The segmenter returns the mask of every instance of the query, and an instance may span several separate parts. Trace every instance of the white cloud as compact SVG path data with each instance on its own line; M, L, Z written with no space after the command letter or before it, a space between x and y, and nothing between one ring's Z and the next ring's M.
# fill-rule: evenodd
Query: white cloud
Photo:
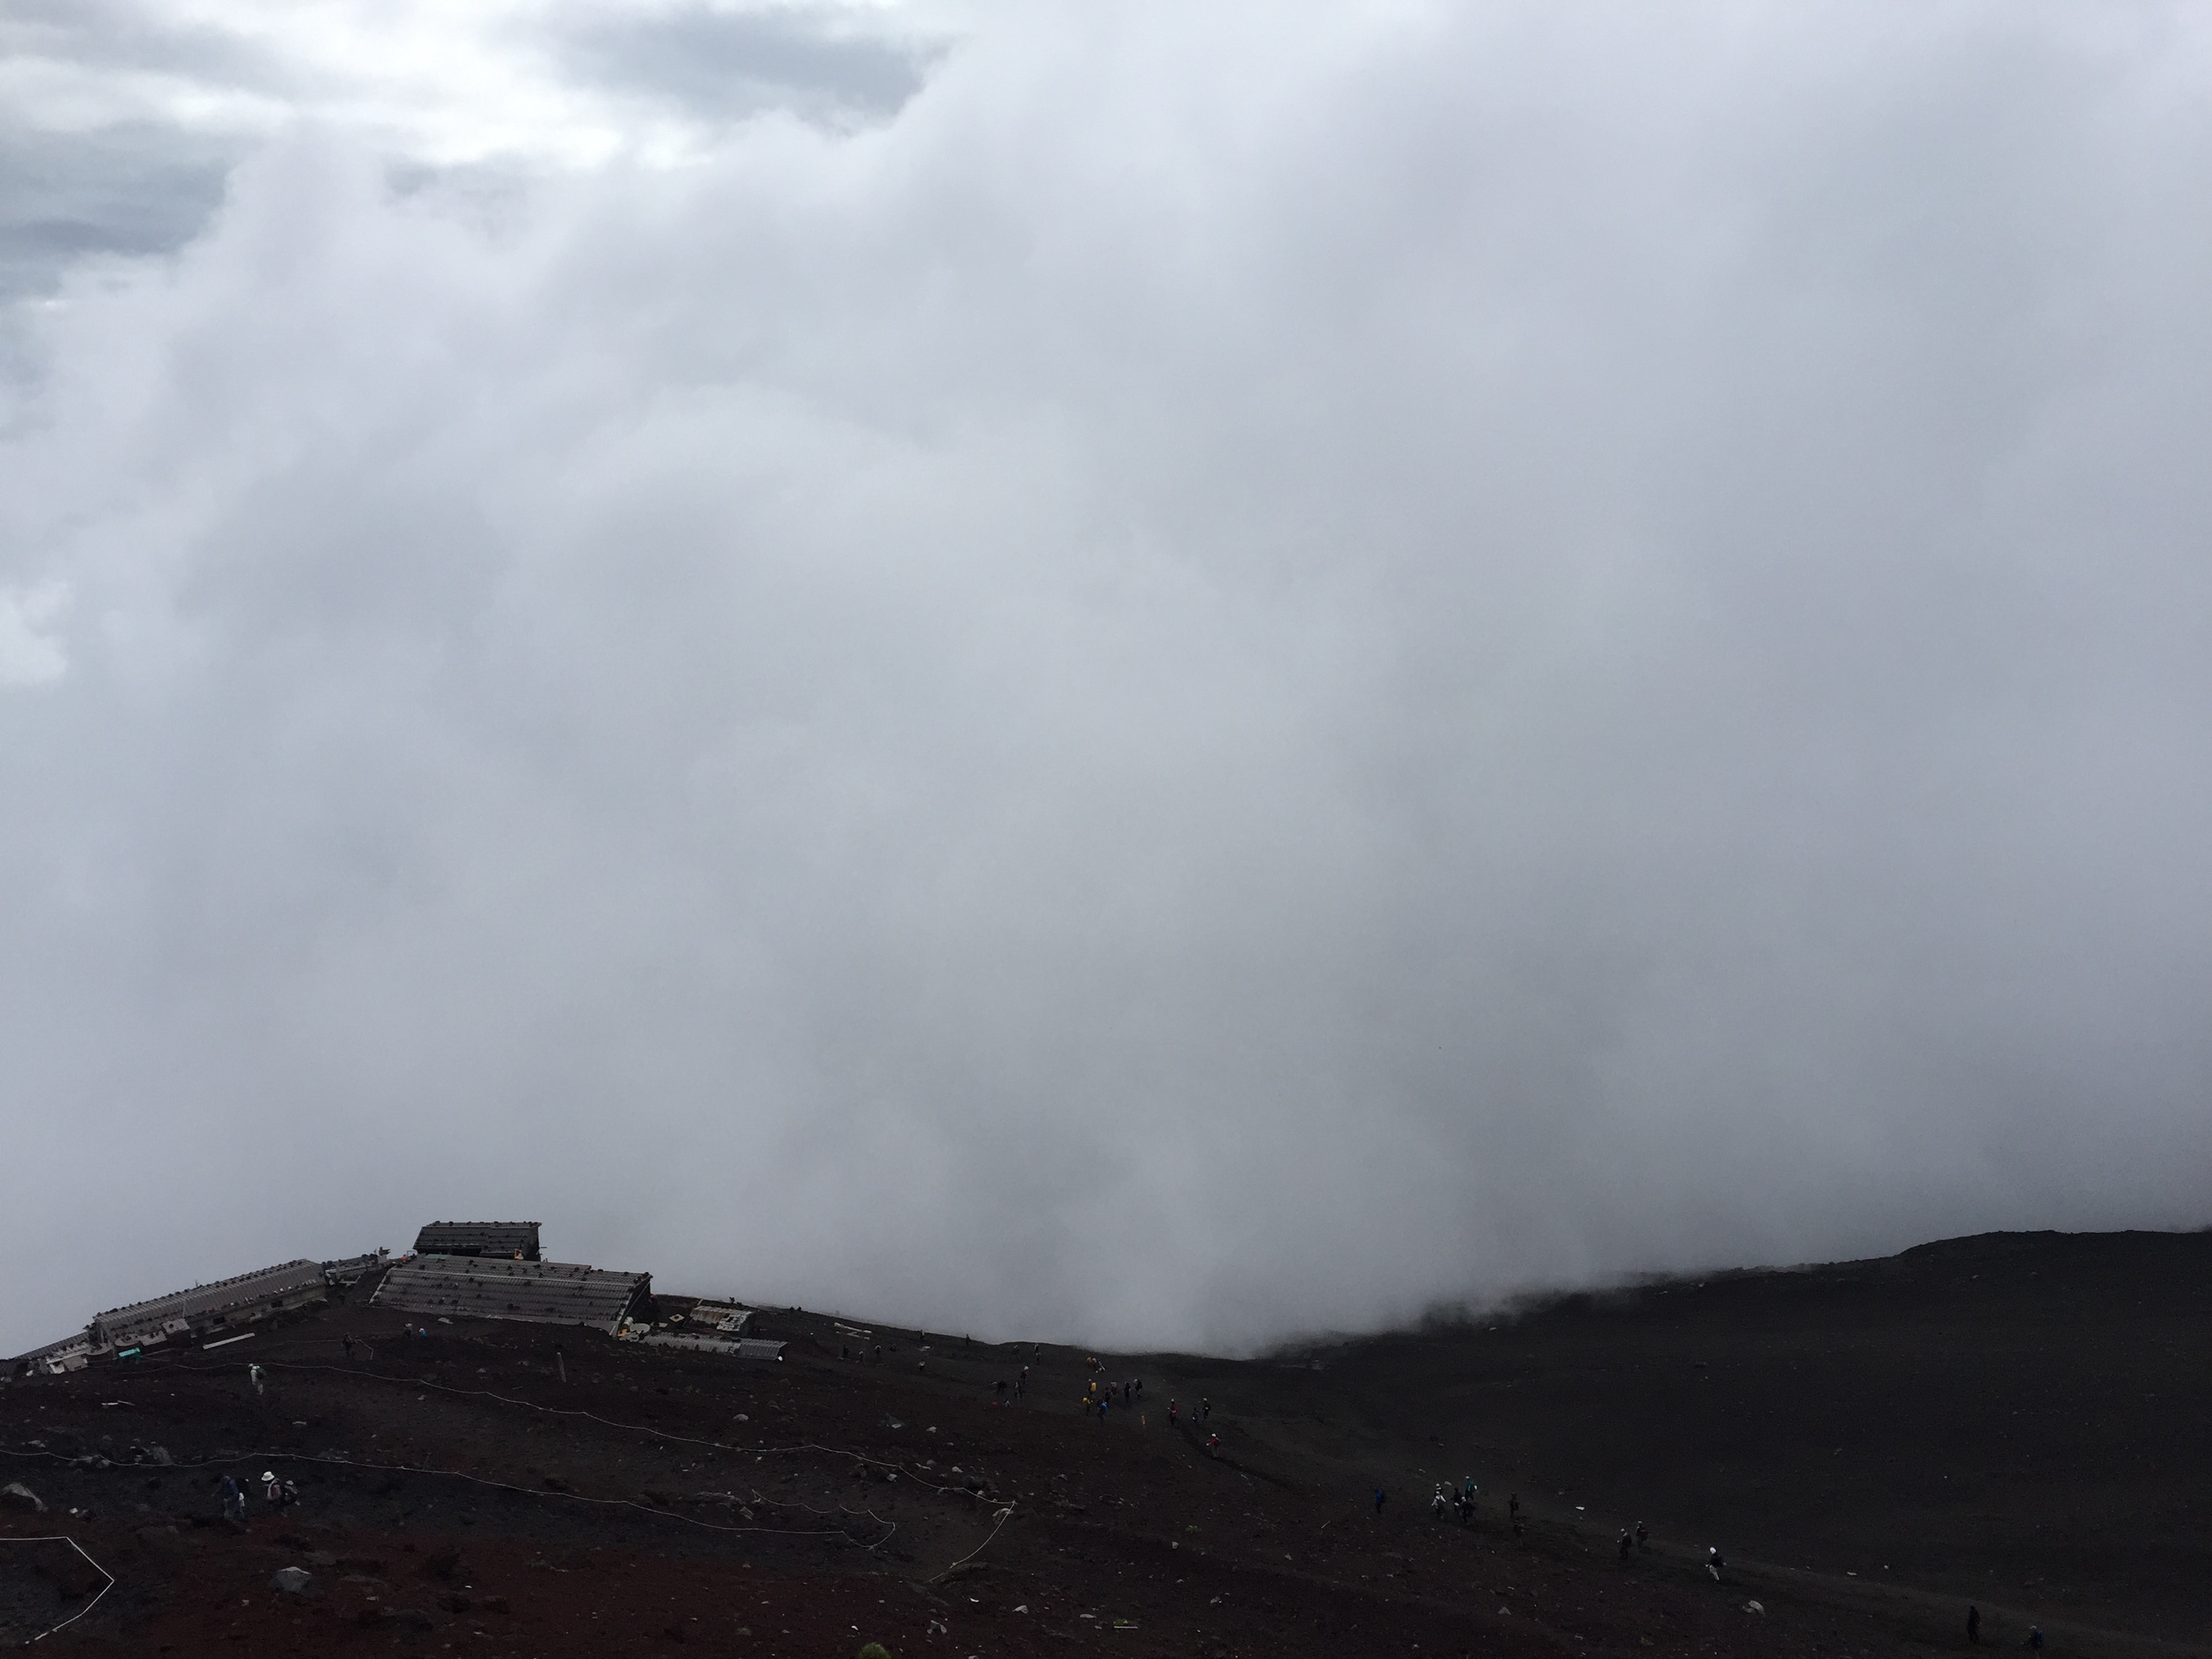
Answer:
M67 670L67 656L61 641L47 631L60 616L69 596L65 585L52 580L27 588L0 585L0 686L41 685L59 679Z
M441 1212L541 1214L556 1249L708 1286L951 1323L1195 1342L1390 1317L1433 1297L1636 1267L1865 1249L1979 1226L2199 1221L2207 1164L2208 775L2206 249L2193 230L2207 123L2171 89L2208 56L2179 22L2084 40L2065 14L1971 8L1927 18L1585 14L1547 6L1481 15L1012 12L962 20L908 97L890 57L910 18L760 34L665 13L732 60L729 107L605 13L208 9L198 75L281 96L299 117L249 145L213 218L160 258L64 259L60 306L25 307L0 459L0 568L68 588L70 672L0 708L3 1115L25 1149L0 1180L0 1235L21 1251L97 1207L101 1237L41 1316L152 1291L131 1252L187 1237L191 1275L377 1240Z

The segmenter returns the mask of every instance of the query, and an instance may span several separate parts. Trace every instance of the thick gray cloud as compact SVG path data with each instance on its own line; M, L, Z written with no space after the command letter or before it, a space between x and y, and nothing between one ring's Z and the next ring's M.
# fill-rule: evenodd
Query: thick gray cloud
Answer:
M52 293L68 271L90 255L167 253L183 246L204 228L221 202L229 163L237 159L216 144L195 144L173 131L143 127L60 135L30 130L5 134L5 168L0 168L0 301Z
M678 8L586 14L578 19L562 54L567 70L580 80L672 100L712 121L739 118L773 109L802 112L833 120L877 118L894 112L919 90L930 50L923 45L883 38L880 18L867 31L830 11L791 7L739 11L693 3Z
M2202 1224L2212 1155L2212 605L2206 31L2186 11L1996 7L1776 14L1502 8L1473 17L1146 10L890 20L880 40L951 40L913 96L848 124L807 101L668 133L636 52L580 74L574 43L635 21L510 22L499 48L542 77L457 106L301 74L204 231L167 258L70 265L53 298L14 307L21 362L0 430L0 1237L33 1282L0 1320L0 1347L47 1336L104 1304L284 1256L397 1243L432 1216L538 1216L556 1252L706 1289L988 1330L1209 1344L1398 1318L1434 1300L1651 1267L1851 1255L1980 1227ZM594 121L617 137L586 156L560 146Z

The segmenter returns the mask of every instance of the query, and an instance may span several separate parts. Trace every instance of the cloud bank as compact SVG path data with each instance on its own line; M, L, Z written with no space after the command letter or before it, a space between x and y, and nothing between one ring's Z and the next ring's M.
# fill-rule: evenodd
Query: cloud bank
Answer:
M10 13L0 115L39 162L0 198L0 1240L20 1267L0 1350L46 1339L103 1306L277 1259L402 1243L434 1217L539 1218L556 1255L655 1272L662 1284L999 1333L1220 1346L1401 1318L1432 1302L1644 1269L1856 1255L1990 1226L2203 1225L2212 1150L2212 32L2185 8L1700 9L858 10L520 7L474 17L212 5Z

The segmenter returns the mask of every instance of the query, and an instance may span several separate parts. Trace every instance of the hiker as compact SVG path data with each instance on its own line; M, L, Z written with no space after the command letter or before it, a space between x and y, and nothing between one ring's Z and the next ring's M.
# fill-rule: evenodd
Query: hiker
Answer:
M355 1340L349 1334L342 1338L342 1344L345 1358L349 1364L354 1359Z
M1640 1521L1636 1524L1635 1534L1638 1550L1641 1552L1648 1550L1649 1532L1644 1523Z
M1619 1558L1623 1563L1629 1559L1633 1549L1633 1537L1629 1528L1623 1527L1618 1540Z
M1967 1638L1970 1645L1978 1645L1980 1619L1978 1606L1970 1605L1966 1613L1966 1626Z
M1134 1382L1134 1391L1137 1397L1141 1399L1144 1390L1144 1384L1142 1377L1139 1377Z
M246 1500L244 1492L233 1476L226 1473L218 1482L218 1491L223 1517L227 1521L242 1524L246 1518Z
M1516 1494L1510 1495L1509 1503L1509 1519L1517 1522L1521 1506Z
M1375 1491L1373 1501L1375 1513L1378 1516L1382 1512L1387 1495L1383 1489L1378 1488Z
M1210 1398L1202 1398L1200 1406L1200 1419L1201 1422L1210 1419L1211 1404Z
M1169 1419L1171 1428L1176 1426L1179 1422L1179 1406L1176 1401L1171 1398L1168 1410Z
M1724 1559L1716 1545L1709 1547L1706 1563L1706 1570L1716 1583L1723 1582L1723 1572L1725 1565Z
M2031 1626L2023 1644L2027 1649L2041 1651L2045 1644L2044 1634L2038 1626Z
M287 1508L298 1504L299 1494L295 1483L288 1477L282 1482L281 1507Z
M258 1364L249 1364L249 1379L257 1395L264 1394L264 1374Z
M273 1471L264 1471L262 1480L264 1498L271 1509L282 1509L283 1501L283 1483Z
M1448 1502L1443 1484L1437 1482L1432 1496L1431 1504L1432 1516L1441 1520L1444 1515Z

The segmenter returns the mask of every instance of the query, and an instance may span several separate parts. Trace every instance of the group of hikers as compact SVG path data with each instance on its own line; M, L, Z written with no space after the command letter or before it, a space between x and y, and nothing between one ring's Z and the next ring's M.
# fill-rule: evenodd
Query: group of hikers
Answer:
M234 1476L225 1473L216 1484L224 1519L240 1524L246 1522L247 1504L246 1491ZM300 1502L297 1486L291 1480L281 1478L272 1470L264 1472L260 1480L264 1499L271 1511L280 1511Z
M1449 1489L1441 1482L1436 1484L1431 1501L1431 1514L1440 1521L1448 1511L1455 1512L1462 1526L1471 1525L1474 1517L1477 1486L1472 1475L1468 1475L1457 1489Z
M1085 1414L1095 1414L1103 1425L1118 1393L1122 1407L1131 1407L1143 1397L1142 1379L1130 1379L1117 1384L1094 1377L1089 1383L1081 1404ZM1174 1404L1170 1401L1170 1419L1174 1414Z
M1473 1523L1478 1487L1472 1475L1468 1475L1455 1490L1437 1482L1431 1499L1431 1515L1440 1522L1449 1511L1465 1526ZM1624 1562L1650 1549L1650 1534L1644 1522L1638 1521L1632 1527L1622 1526L1616 1542L1618 1558ZM1717 1545L1709 1547L1703 1564L1706 1574L1717 1583L1723 1583L1728 1562ZM1979 1645L1981 1618L1978 1607L1969 1606L1966 1617L1966 1633L1969 1644ZM1516 1492L1509 1496L1507 1516L1516 1535L1522 1534L1521 1504ZM2021 1645L2030 1651L2041 1651L2046 1644L2043 1631L2031 1625ZM1373 1492L1372 1506L1377 1516L1383 1512L1389 1493L1379 1486Z

